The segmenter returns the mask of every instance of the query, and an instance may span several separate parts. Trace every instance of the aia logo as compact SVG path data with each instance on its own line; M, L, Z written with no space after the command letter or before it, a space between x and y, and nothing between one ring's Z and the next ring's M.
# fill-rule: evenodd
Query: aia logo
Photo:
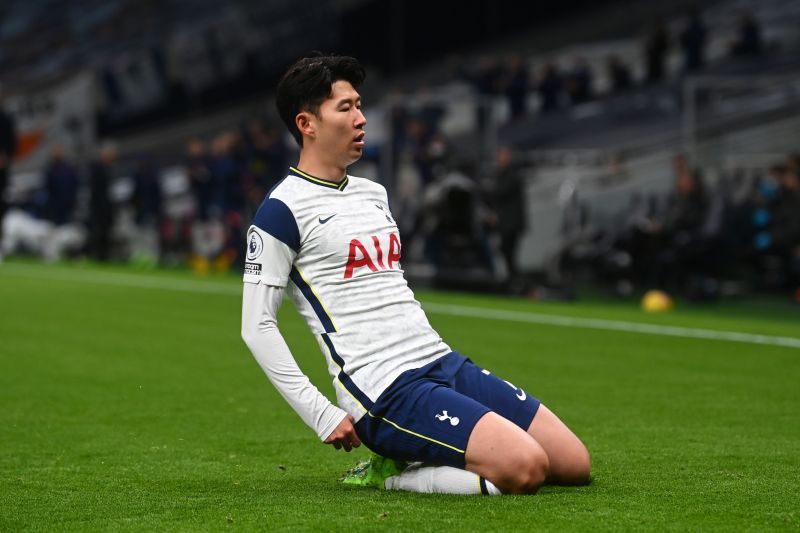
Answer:
M351 279L357 269L364 267L375 273L381 270L386 270L394 268L395 263L399 263L401 256L401 247L399 239L396 233L391 233L388 237L388 251L386 254L386 262L384 262L384 251L378 236L371 236L371 246L369 250L362 242L357 239L351 239L349 246L348 259L345 270L344 279Z

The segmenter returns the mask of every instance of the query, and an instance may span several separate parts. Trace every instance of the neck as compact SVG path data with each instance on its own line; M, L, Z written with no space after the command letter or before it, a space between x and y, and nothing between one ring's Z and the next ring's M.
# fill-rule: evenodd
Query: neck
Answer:
M346 168L339 164L328 162L305 151L301 150L300 158L297 165L298 169L315 177L336 183L340 183L346 178Z

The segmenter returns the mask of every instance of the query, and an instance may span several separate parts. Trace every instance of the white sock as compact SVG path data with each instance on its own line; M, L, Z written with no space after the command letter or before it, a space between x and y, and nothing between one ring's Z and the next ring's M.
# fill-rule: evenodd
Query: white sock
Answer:
M385 488L389 490L402 490L414 492L427 493L459 494L463 495L488 493L490 495L500 495L501 493L492 483L469 471L447 466L432 466L421 463L413 463L399 475L390 477L385 480Z

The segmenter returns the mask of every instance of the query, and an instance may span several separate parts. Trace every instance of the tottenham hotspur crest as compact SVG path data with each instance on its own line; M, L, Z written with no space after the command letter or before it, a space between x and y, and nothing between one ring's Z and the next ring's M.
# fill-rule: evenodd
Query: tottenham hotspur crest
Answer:
M262 252L263 248L263 242L260 236L257 232L253 231L250 236L248 244L247 259L250 260L254 260L260 256Z

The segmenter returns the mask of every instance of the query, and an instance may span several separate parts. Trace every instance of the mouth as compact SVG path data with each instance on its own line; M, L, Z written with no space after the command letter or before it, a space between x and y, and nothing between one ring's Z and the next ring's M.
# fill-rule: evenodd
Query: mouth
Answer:
M354 137L353 141L356 146L362 148L365 146L364 137L365 139L365 133L366 132L362 131Z

